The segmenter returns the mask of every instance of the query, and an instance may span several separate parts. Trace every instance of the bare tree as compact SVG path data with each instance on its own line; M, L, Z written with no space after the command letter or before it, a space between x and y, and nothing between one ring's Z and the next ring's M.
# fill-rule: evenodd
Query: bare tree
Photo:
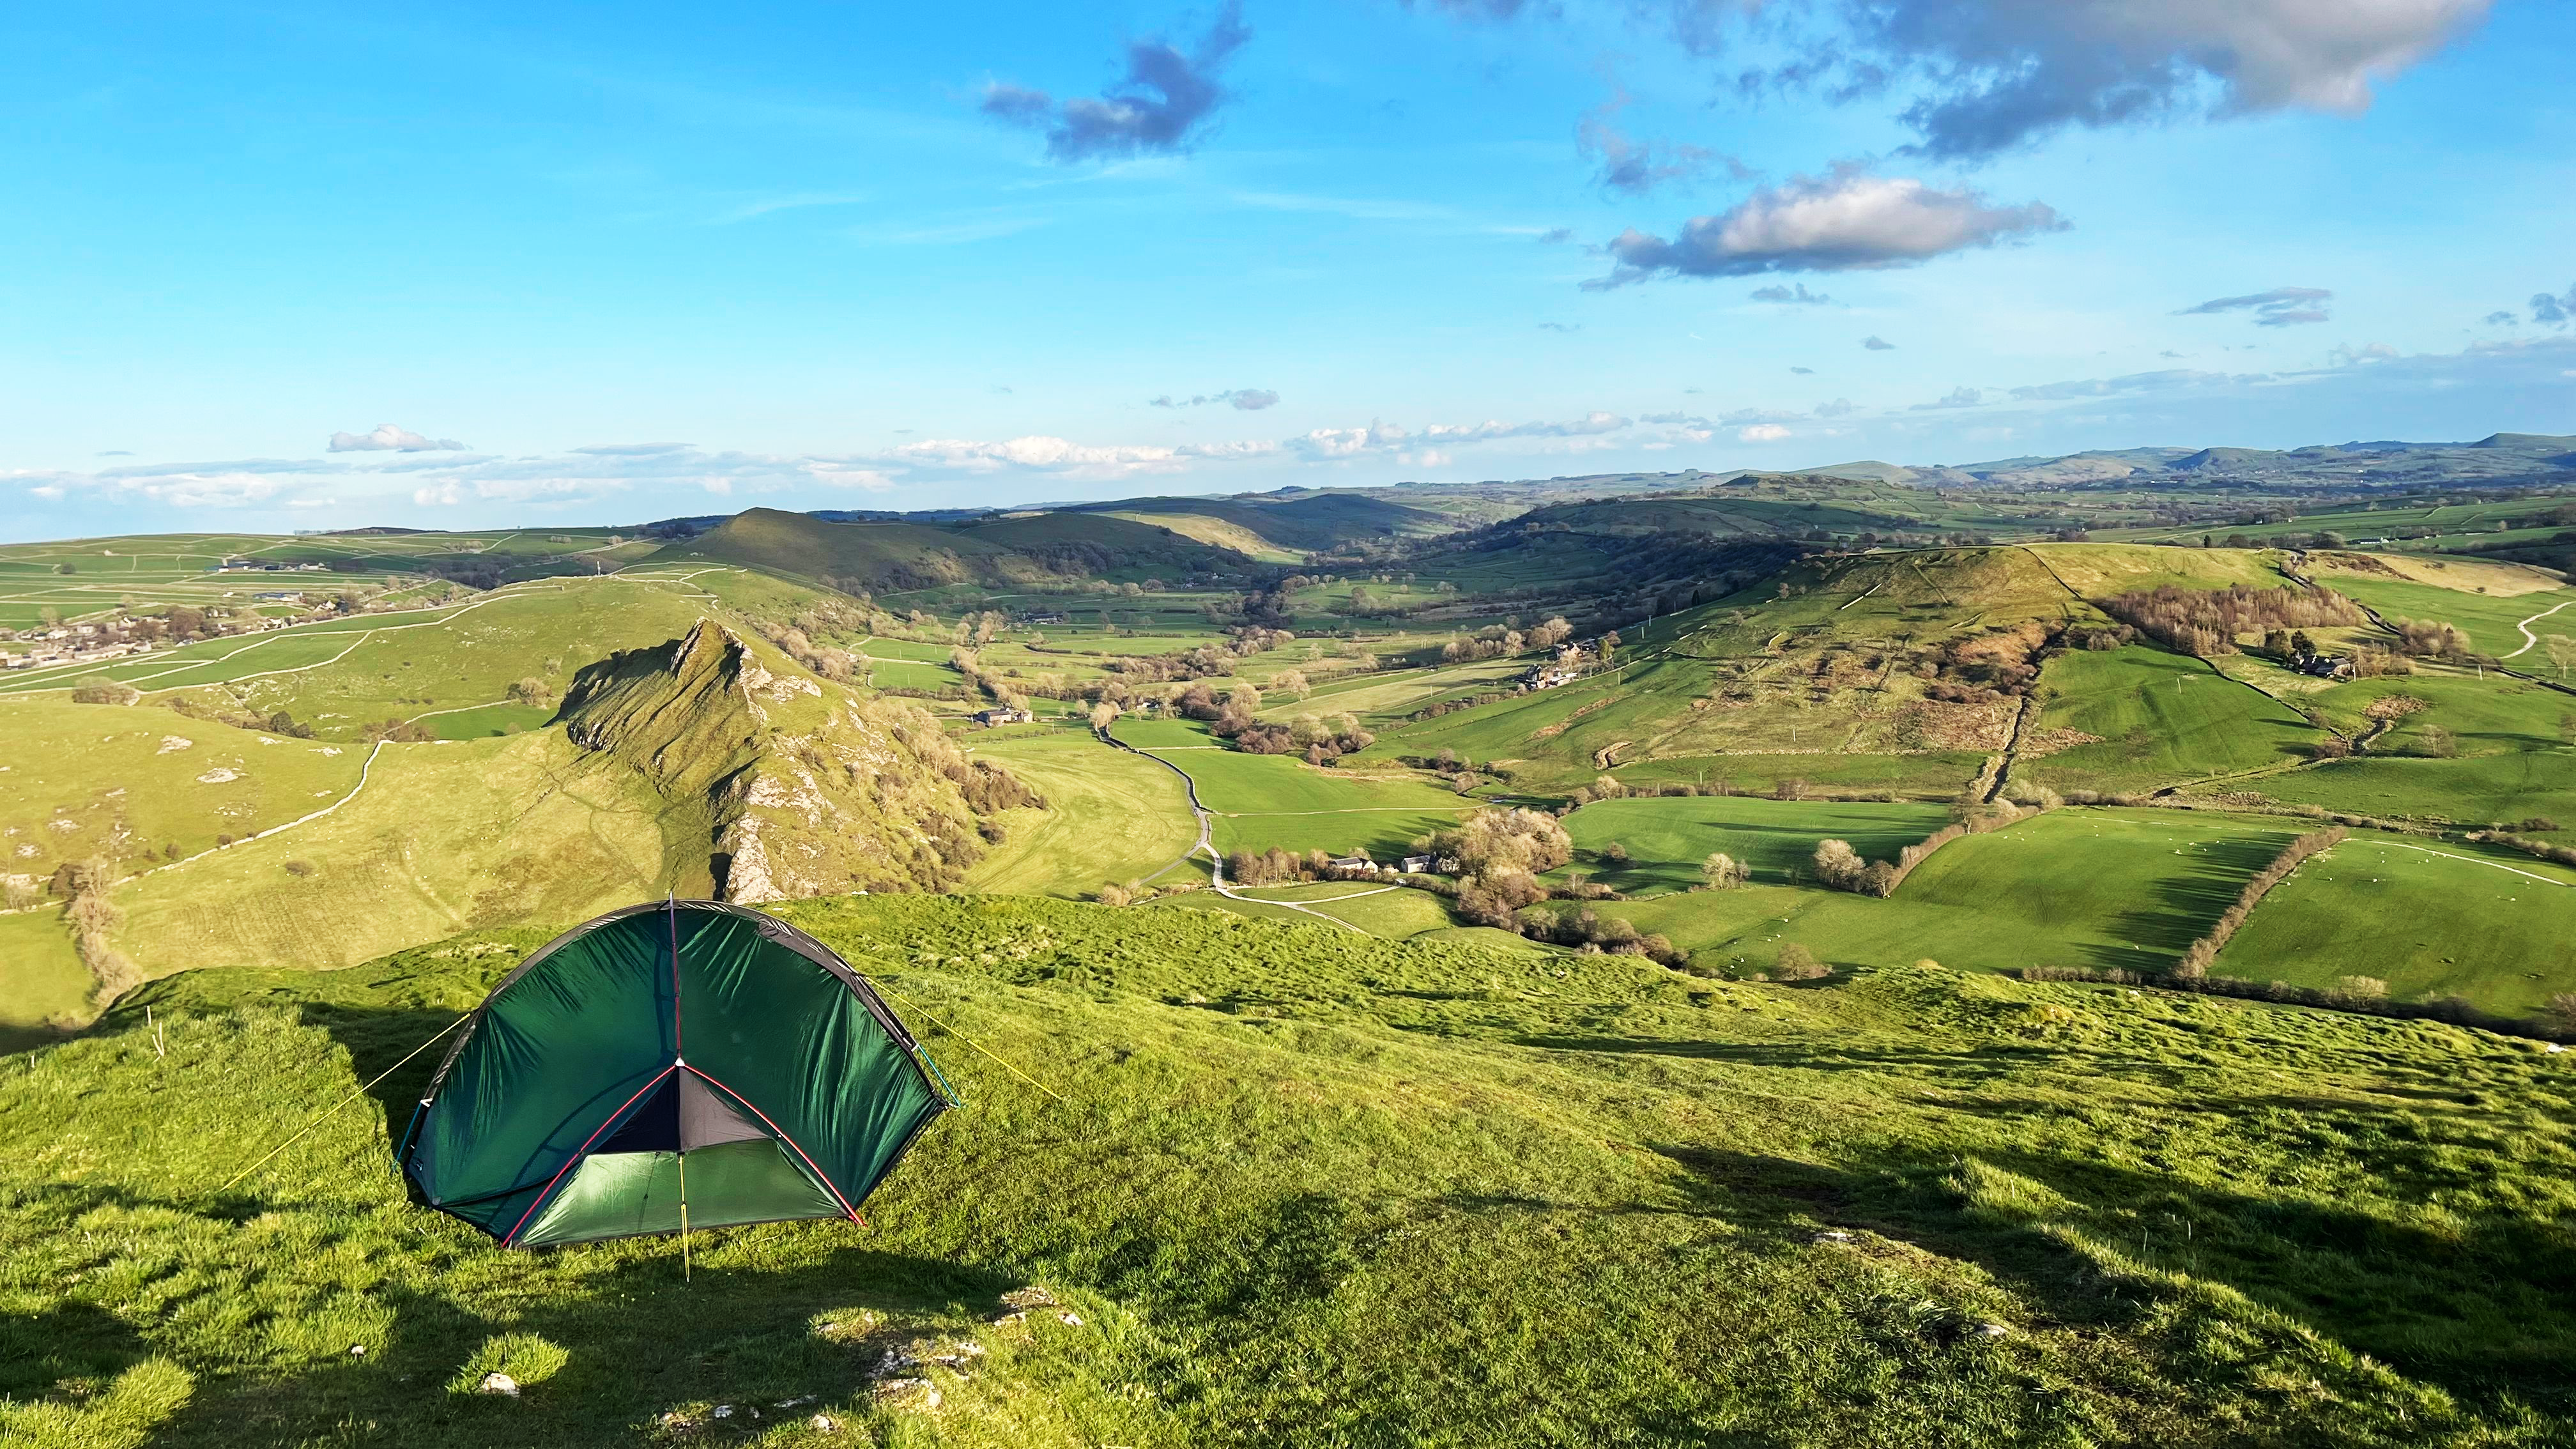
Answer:
M1749 878L1749 868L1723 851L1709 854L1702 864L1702 877L1710 888L1722 890L1737 888Z

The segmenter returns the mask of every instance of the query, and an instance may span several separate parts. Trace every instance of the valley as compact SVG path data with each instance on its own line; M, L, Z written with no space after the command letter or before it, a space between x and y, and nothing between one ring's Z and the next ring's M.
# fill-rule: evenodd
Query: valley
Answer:
M382 1376L371 1363L515 1363L566 1444L703 1436L720 1404L810 1403L889 1442L1182 1444L1363 1400L1388 1444L1520 1399L1541 1442L1600 1442L1643 1417L1771 1442L2413 1443L2499 1441L2566 1418L2563 1055L2576 1020L2576 697L2555 674L2566 577L2461 530L2538 513L2518 500L2426 506L2421 536L2360 549L2344 502L2236 540L2148 524L2192 503L2139 482L2121 505L2026 482L1711 475L1470 490L1161 499L970 518L842 522L769 510L676 525L516 534L115 539L0 549L26 664L0 673L0 1134L10 1333L45 1341L20 1377L84 1392L0 1400L0 1430L54 1443L230 1443L253 1420L302 1441L353 1415L393 1442L508 1442L517 1429L432 1379ZM520 1270L409 1210L376 1164L427 1063L400 1059L558 929L663 894L763 903L887 987L967 1100L874 1200L866 1239L790 1223L711 1236L685 1285L650 1239L564 1251ZM930 1374L938 1415L852 1367L889 1344L971 1340L978 1367ZM176 1259L223 1277L264 1326L244 1338L153 1297ZM620 1328L630 1303L684 1304L737 1347L693 1359ZM298 593L199 560L323 561L332 589ZM223 1187L242 1162L373 1080L260 1178ZM1002 1295L1038 1283L1065 1316L1009 1320ZM820 1442L798 1412L758 1442Z

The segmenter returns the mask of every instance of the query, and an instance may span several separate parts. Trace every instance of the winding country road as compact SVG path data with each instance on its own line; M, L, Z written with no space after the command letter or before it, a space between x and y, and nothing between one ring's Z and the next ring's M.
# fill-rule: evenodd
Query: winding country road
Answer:
M1240 894L1225 879L1223 857L1212 844L1212 814L1198 798L1194 779L1177 765L1149 751L1142 750L1118 740L1104 729L1095 729L1094 736L1107 745L1154 760L1183 778L1188 800L1199 827L1198 840L1182 859L1204 852L1211 863L1211 885L1220 895L1232 900L1282 907L1308 915L1359 934L1369 934L1360 928L1321 911L1291 901L1266 901Z
M2540 640L2533 633L2530 626L2575 604L2576 600L2568 600L2560 603L2547 610L2519 621L2516 626L2526 641L2522 647L2502 657L2508 659L2515 658L2537 646Z

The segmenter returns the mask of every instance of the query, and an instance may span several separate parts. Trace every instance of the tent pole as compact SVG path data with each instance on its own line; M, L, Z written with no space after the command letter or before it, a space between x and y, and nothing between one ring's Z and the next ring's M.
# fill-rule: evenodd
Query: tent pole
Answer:
M685 1184L685 1150L676 1154L679 1166L681 1236L683 1253L684 1283L691 1280L688 1213Z

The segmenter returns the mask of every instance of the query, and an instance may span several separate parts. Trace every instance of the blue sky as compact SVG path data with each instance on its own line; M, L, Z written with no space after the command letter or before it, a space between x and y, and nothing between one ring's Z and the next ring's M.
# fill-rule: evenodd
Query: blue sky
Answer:
M0 21L8 100L0 114L0 535L653 518L750 506L916 508L1132 494L1886 459L1936 463L2144 444L2249 445L2576 429L2576 101L2565 81L2576 13L2546 0L1888 0L1657 0L993 7L965 20L882 6L466 6L384 15L283 3L18 7Z

